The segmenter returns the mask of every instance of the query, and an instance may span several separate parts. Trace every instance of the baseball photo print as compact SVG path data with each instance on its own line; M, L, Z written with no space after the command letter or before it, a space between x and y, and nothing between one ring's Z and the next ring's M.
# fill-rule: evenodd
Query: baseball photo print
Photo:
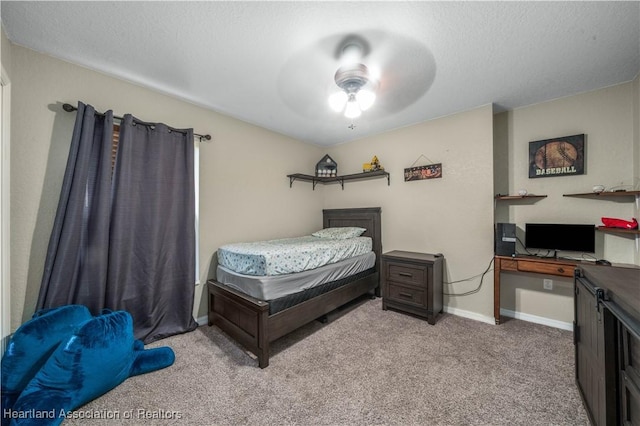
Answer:
M568 136L551 139L529 142L529 178L575 175L580 175L584 174L585 146L585 134Z

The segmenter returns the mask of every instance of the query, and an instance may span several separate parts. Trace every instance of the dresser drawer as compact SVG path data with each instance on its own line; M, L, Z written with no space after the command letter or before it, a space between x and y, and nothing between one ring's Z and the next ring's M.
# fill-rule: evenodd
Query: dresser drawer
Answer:
M628 372L628 373L634 380L636 387L640 388L640 339L636 338L625 326L621 325L620 327L621 349L621 356L620 358L621 364L620 368Z
M522 260L518 260L518 271L525 272L532 272L546 274L550 274L569 277L573 277L574 273L575 265L567 264L543 263L532 261Z
M632 376L623 371L621 373L621 414L623 424L636 425L640 425L640 387L636 380L634 380Z
M387 280L418 286L426 286L426 268L402 263L397 263L389 262L387 269Z
M620 349L621 353L620 378L621 389L620 402L622 411L621 416L622 423L627 424L636 425L640 424L640 339L636 338L625 326L620 325Z
M404 304L420 307L427 306L427 294L425 289L404 286L391 282L387 282L388 287L386 291L389 300L400 302Z

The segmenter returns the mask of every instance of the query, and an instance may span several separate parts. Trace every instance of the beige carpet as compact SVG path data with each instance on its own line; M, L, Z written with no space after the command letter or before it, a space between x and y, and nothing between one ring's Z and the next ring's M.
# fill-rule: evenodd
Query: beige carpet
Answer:
M381 310L381 299L365 299L329 316L328 324L314 322L274 343L271 352L270 367L260 370L256 361L216 328L205 326L187 334L172 337L149 346L171 346L176 354L176 363L167 369L131 378L112 391L72 413L79 417L99 417L111 419L67 419L64 424L112 425L116 424L257 425L470 425L587 425L588 421L574 381L572 333L516 320L496 326L446 314L433 326L422 320L396 312Z

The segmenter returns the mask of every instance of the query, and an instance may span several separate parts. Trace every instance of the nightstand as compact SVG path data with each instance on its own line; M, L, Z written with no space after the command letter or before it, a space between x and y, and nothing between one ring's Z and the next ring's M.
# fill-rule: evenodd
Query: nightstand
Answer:
M416 315L427 319L428 323L434 325L438 315L442 310L443 290L442 286L443 278L443 262L444 258L442 254L432 254L402 251L392 251L381 255L381 280L383 300L383 310L392 309Z

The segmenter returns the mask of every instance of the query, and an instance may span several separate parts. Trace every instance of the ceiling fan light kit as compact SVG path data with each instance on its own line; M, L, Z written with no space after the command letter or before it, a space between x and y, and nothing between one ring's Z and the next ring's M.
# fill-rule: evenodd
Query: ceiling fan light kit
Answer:
M356 98L356 96L352 93L350 94L349 95L349 99L344 110L344 115L349 118L356 118L360 116L361 114L361 109L358 104Z
M360 116L362 111L369 109L374 103L376 98L375 91L377 88L378 84L371 76L367 67L361 63L354 63L341 66L336 72L334 78L336 85L342 90L332 94L329 98L329 103L332 109L338 112L343 112L347 118L356 118Z

